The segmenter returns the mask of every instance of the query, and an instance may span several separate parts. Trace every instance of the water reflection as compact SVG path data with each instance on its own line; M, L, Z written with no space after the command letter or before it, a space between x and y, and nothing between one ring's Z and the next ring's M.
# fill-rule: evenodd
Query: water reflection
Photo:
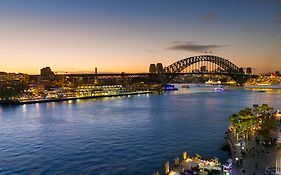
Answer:
M23 113L27 112L27 106L28 105L24 104L22 106L22 111Z
M39 112L40 110L40 106L38 102L36 105L35 103L36 108L36 112Z

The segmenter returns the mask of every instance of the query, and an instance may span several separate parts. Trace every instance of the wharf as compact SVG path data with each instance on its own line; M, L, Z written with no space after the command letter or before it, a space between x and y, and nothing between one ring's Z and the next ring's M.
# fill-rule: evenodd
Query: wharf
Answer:
M113 94L103 95L88 96L72 97L59 98L45 99L37 99L19 100L10 100L0 101L0 104L9 105L14 105L29 104L40 103L57 102L72 100L85 99L91 99L98 98L111 97L126 96L133 95L146 94L150 94L154 92L150 91L138 91L136 92L129 92Z

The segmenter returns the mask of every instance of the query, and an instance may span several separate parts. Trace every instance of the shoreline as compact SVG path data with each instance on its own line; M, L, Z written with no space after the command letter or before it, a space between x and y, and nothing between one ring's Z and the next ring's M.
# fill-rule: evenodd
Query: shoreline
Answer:
M147 94L151 94L154 92L152 91L138 91L136 92L131 92L115 94L103 95L92 96L78 97L59 98L55 99L40 99L22 100L23 101L18 100L14 100L0 101L0 105L18 105L29 104L42 103L57 102L73 100L84 99L104 98L107 97L117 97L131 95Z
M253 89L281 89L281 85L245 85L244 87L246 88Z

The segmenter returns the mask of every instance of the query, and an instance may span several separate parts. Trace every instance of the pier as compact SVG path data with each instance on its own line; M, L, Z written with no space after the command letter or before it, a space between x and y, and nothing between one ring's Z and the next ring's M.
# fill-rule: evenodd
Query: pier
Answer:
M82 99L88 99L101 98L110 97L127 96L134 95L145 94L149 94L154 93L151 91L137 91L139 92L134 92L118 93L114 94L100 95L88 96L72 97L60 98L42 99L35 99L19 100L21 99L14 100L0 101L0 104L8 105L13 104L11 105L27 104L40 103L57 102L66 101Z

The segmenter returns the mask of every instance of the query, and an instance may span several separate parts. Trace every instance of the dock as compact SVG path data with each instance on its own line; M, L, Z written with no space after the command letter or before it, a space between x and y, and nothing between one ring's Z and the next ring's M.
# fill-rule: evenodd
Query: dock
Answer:
M151 91L139 91L135 92L129 92L112 94L102 95L87 96L73 97L56 98L44 99L27 99L19 100L21 99L11 100L4 100L0 101L0 104L7 105L14 105L29 104L40 103L57 102L73 100L84 99L88 99L101 98L110 97L127 96L134 95L149 94L154 93Z

